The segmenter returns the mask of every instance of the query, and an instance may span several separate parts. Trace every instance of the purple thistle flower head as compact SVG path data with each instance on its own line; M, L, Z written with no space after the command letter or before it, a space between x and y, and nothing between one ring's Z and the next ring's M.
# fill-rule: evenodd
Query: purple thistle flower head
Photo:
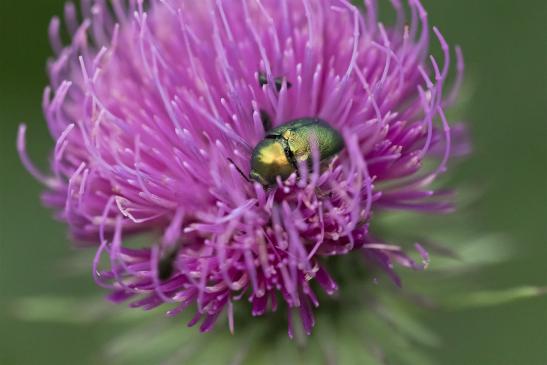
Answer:
M44 95L44 113L56 145L51 158L51 175L45 176L31 164L25 152L25 126L20 127L18 146L24 166L48 188L42 198L69 227L76 241L98 246L93 268L97 284L112 289L111 300L119 302L132 298L131 306L151 309L170 302L172 316L193 305L198 309L190 325L201 323L201 331L209 331L221 313L226 312L233 331L235 302L245 299L251 303L253 317L276 309L280 300L297 311L307 334L314 327L313 307L318 307L317 289L333 295L338 287L328 269L329 257L357 251L400 283L392 264L418 269L422 268L400 249L368 231L375 211L388 209L443 213L454 208L445 195L430 188L430 184L445 170L451 153L450 130L443 110L456 99L463 69L462 53L457 49L458 75L452 91L442 93L449 73L449 47L437 29L432 30L444 53L443 63L428 55L431 34L426 13L419 0L391 1L398 17L394 25L386 26L378 21L376 1L367 0L363 11L345 0L148 0L111 1L83 0L81 9L84 20L79 24L75 6L68 4L65 10L66 27L72 36L71 45L64 47L59 35L60 21L54 18L49 29L55 57L48 65L51 82ZM268 115L274 127L299 118L321 118L344 138L344 150L323 160L316 142L309 141L309 163L298 164L291 176L268 187L247 179L254 147L265 138L264 115ZM151 233L151 241L142 248L128 248L126 239L138 233ZM440 160L432 169L423 169L423 161L429 158ZM418 251L427 261L427 253L417 244ZM289 333L294 328L289 314Z

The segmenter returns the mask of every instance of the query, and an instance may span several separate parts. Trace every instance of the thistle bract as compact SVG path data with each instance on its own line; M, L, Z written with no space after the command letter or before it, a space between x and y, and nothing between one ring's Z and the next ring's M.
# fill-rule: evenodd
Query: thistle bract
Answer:
M344 0L180 0L82 1L80 23L75 6L68 4L65 10L66 26L73 40L65 47L60 38L60 20L52 20L49 33L56 56L48 64L51 84L44 93L44 114L56 145L51 157L51 173L45 176L32 166L24 150L25 126L21 127L18 143L24 165L48 188L42 198L69 227L75 241L99 247L92 267L97 284L112 289L111 301L131 300L131 306L152 309L166 303L172 316L191 306L197 311L191 325L199 323L202 331L210 330L221 313L227 313L231 330L234 325L234 304L248 299L255 317L277 309L279 301L296 310L307 334L314 325L313 307L318 307L317 289L333 295L338 287L328 267L329 257L359 251L365 259L362 264L383 268L398 284L394 263L417 269L422 268L397 247L368 231L374 211L389 209L444 213L453 209L446 196L431 189L430 185L446 168L451 151L450 130L443 111L456 97L464 62L458 49L458 71L453 91L442 93L449 73L449 47L435 27L431 34L426 13L418 0L409 0L405 6L398 0L391 1L398 17L394 25L384 25L378 21L376 2L367 0L363 10ZM253 149L265 136L262 117L267 112L274 127L301 118L320 118L343 136L345 148L326 163L320 160L318 148L311 148L311 163L300 164L293 174L268 188L247 179ZM137 249L125 243L130 236L149 232L150 242ZM429 56L430 37L436 39L444 52L442 63ZM426 259L428 254L417 244L418 252ZM438 163L421 166L430 157ZM293 321L289 315L289 333L293 332Z

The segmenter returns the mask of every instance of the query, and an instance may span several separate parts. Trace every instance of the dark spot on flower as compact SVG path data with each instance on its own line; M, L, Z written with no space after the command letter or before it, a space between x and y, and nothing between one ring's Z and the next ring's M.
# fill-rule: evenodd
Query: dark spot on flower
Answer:
M284 80L287 84L287 89L290 89L292 86L292 82L291 84L288 80L287 82L284 77L275 77L274 80L276 88L277 91L280 92L282 88ZM259 72L258 77L258 81L261 87L268 84L268 79L266 74L262 72Z

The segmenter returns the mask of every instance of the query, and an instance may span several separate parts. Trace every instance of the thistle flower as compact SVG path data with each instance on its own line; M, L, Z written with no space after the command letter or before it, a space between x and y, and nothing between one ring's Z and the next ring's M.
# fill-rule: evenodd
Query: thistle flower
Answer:
M56 56L48 65L51 84L44 93L44 113L55 143L48 177L35 169L25 151L25 125L20 128L18 147L25 167L48 188L42 198L69 227L76 242L98 247L92 270L98 284L112 290L110 299L116 303L131 299L131 306L151 309L164 304L171 305L168 315L176 315L191 305L197 308L190 325L201 323L201 331L210 331L221 313L226 312L233 332L235 304L245 298L251 303L253 317L277 310L279 300L297 311L306 333L312 331L318 289L332 296L337 290L336 278L329 271L329 257L355 252L367 259L362 264L382 268L399 285L394 263L417 270L422 268L399 247L373 235L369 228L374 212L391 209L443 213L453 210L447 192L431 190L431 183L445 170L451 152L450 129L443 111L457 96L463 69L461 53L457 48L458 72L452 91L443 93L449 72L450 49L438 30L432 29L444 53L442 65L429 55L430 31L426 12L418 0L409 0L410 19L406 21L404 7L399 0L391 0L398 17L394 26L385 26L378 21L376 1L366 0L364 12L345 0L248 0L234 1L144 0L116 1L93 0L82 2L83 20L79 25L76 8L70 3L65 8L66 26L73 39L69 47L62 46L59 19L52 20L49 33ZM247 179L252 150L264 137L263 114L270 115L274 127L302 117L319 117L342 134L346 148L329 161L320 161L318 150L311 142L311 164L300 164L293 175L268 188ZM145 233L150 242L136 249L126 244L129 237ZM422 164L429 158L441 160L434 167L425 169ZM293 332L292 311L288 309L290 336ZM427 252L417 243L417 250L427 262Z

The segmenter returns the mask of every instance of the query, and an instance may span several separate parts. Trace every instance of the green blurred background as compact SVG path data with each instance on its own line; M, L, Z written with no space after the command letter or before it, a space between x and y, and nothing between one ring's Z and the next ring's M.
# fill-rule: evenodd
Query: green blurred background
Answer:
M467 68L465 114L469 121L474 142L474 154L456 172L455 183L464 182L481 193L469 214L474 225L485 233L501 233L516 246L515 255L507 262L491 266L473 275L474 284L483 289L502 289L525 285L547 286L547 2L543 0L514 1L510 0L422 0L433 24L438 25L449 42L461 44L465 52ZM41 296L48 298L59 296L77 299L103 292L93 284L90 273L78 273L78 260L88 260L90 256L71 249L63 225L53 221L49 212L39 204L40 187L21 167L15 151L17 124L23 121L29 124L28 142L31 156L43 167L52 144L41 114L41 93L47 82L44 65L50 54L47 37L47 26L51 17L62 13L63 0L0 0L0 338L0 364L93 364L103 343L126 328L124 322L107 319L86 324L69 318L63 323L23 320L13 313L33 309L25 307L14 308L13 303L22 298ZM443 346L427 350L440 365L547 365L547 298L539 297L481 309L421 312L421 320L442 336ZM67 275L66 262L74 266L74 274ZM50 301L52 309L62 310Z

